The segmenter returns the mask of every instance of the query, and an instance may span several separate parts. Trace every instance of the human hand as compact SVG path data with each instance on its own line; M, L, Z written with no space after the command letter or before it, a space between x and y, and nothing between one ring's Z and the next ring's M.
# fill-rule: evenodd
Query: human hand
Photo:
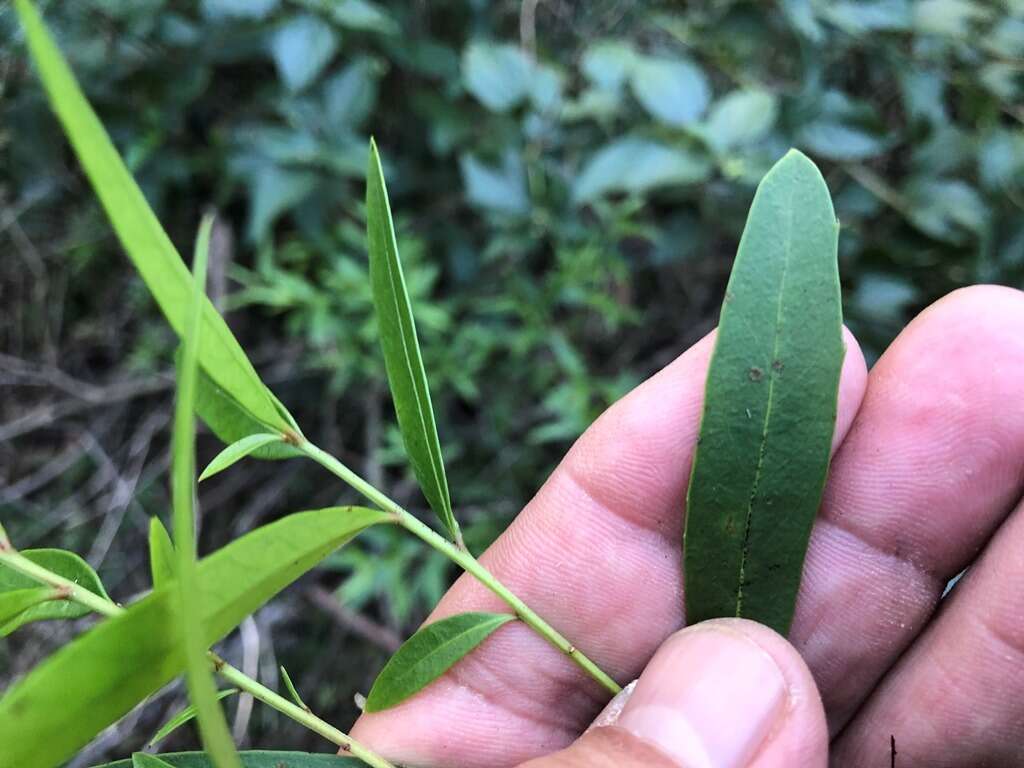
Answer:
M974 287L956 292L929 308L906 328L868 375L856 341L847 333L832 469L811 540L789 644L763 626L736 620L709 622L670 637L684 623L680 531L712 339L705 338L606 412L580 439L554 474L481 560L507 585L620 682L636 678L660 648L614 726L597 727L560 754L528 763L529 768L576 766L823 766L888 766L892 734L902 766L1024 765L1024 468L1024 294L1004 287ZM527 627L510 623L423 692L391 710L359 718L352 735L399 763L450 768L514 766L564 748L578 738L605 703L602 689ZM431 620L466 610L503 611L504 605L471 577L462 576L431 615ZM972 562L971 571L936 611L945 582Z

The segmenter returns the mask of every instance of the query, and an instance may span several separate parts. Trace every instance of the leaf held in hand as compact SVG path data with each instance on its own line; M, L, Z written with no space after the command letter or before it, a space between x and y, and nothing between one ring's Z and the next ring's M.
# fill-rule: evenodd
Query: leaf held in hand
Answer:
M57 574L102 597L108 596L96 572L77 554L59 549L22 550L22 555L33 562ZM91 611L80 604L65 600L50 600L26 609L7 621L0 619L0 637L7 635L24 625L35 621L61 619L74 619L87 615ZM0 564L0 593L39 587L38 582Z
M317 754L289 751L267 751L259 750L239 752L243 768L329 768L357 768L366 764L354 758L337 756L332 754ZM151 759L155 758L162 761L161 767L166 766L173 768L213 768L213 764L206 754L199 752L181 752L145 756ZM93 767L95 768L137 768L131 760L120 760Z
M459 527L453 512L430 395L415 327L409 295L405 284L383 172L376 144L371 139L366 193L368 244L371 286L388 378L401 433L417 479L430 505L454 540L460 540Z
M198 480L202 481L220 472L261 448L275 442L284 442L280 434L261 434L250 435L230 445L218 454L203 471Z
M157 219L82 92L64 58L29 0L17 0L15 5L26 35L28 47L52 106L119 239L174 331L180 336L185 334L186 315L191 305L192 281L183 261ZM202 333L198 357L204 371L254 418L273 429L288 432L289 425L279 412L263 383L225 322L205 296L202 301Z
M184 670L184 657L177 639L178 603L173 589L161 589L129 607L123 615L106 620L48 658L5 692L0 702L0 768L52 768L68 758L96 734ZM371 525L392 521L385 512L357 507L338 507L297 513L248 533L198 563L199 604L203 609L204 644L214 644L236 626L239 622L329 554Z
M149 745L151 747L191 720L196 716L196 711L194 705L189 705L176 714L165 723L150 740ZM240 691L236 688L230 688L218 692L216 698L219 701Z
M503 625L516 619L515 615L472 612L459 614L430 624L422 628L406 641L386 664L371 689L366 701L365 712L375 712L393 707L420 690L439 677Z
M824 489L837 410L838 385L844 354L837 256L838 227L827 186L813 162L792 150L763 178L753 202L728 285L706 384L703 418L688 491L684 548L687 623L718 617L737 616L758 620L785 635L791 620L810 531Z

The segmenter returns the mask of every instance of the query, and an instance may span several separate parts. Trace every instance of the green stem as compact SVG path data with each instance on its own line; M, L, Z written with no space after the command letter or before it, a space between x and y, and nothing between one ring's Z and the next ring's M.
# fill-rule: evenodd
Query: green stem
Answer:
M315 715L299 707L227 663L211 650L207 653L213 669L236 687L339 746L344 753L357 757L374 768L396 768L393 764ZM83 588L73 582L38 565L11 548L7 539L0 536L0 563L13 570L60 591L63 598L76 602L103 616L113 618L125 614L125 609L112 601Z
M382 509L394 515L399 525L447 557L473 576L511 607L519 618L557 649L566 655L612 694L616 694L622 689L613 679L528 606L503 584L466 550L460 548L433 530L354 472L333 456L307 441L303 441L297 446L301 451L344 481Z

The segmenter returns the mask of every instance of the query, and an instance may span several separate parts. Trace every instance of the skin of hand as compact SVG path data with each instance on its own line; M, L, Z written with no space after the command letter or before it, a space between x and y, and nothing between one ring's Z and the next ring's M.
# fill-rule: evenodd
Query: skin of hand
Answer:
M351 734L396 762L430 768L572 767L737 768L888 766L894 737L900 767L1024 766L1024 330L1024 293L1005 287L975 286L952 293L918 315L868 373L856 340L847 332L831 473L810 543L793 626L786 639L753 622L725 618L684 629L681 542L686 492L713 338L706 337L607 411L580 439L527 507L481 558L494 573L621 683L640 679L612 702L594 682L524 625L509 623L434 684L394 709L360 717ZM427 621L469 610L503 611L506 606L469 576L462 575ZM939 605L945 583L970 564L969 572Z

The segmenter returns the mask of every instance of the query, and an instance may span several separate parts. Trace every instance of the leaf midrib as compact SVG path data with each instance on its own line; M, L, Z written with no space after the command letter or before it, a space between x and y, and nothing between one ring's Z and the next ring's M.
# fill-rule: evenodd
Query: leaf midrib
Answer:
M768 394L759 448L758 459L749 499L745 523L743 543L741 548L736 600L736 617L742 617L745 578L745 573L749 552L754 501L758 493L766 450L769 425L771 421L775 386L777 377L773 368L778 356L782 325L782 312L784 301L786 281L792 254L792 233L794 213L793 208L794 187L790 184L790 191L787 207L788 212L785 239L785 253L779 287L777 294L778 298L772 354L767 366Z

